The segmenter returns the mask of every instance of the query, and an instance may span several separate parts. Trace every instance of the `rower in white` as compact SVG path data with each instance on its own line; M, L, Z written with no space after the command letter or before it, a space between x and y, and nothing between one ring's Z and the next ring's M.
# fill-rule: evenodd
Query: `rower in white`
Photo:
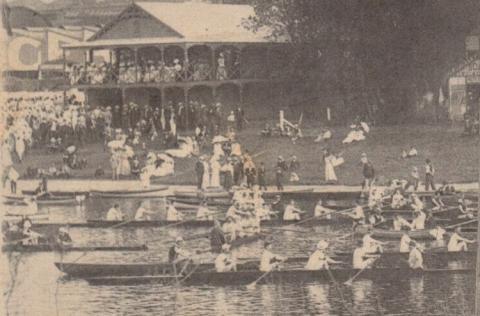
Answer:
M414 211L420 211L424 209L424 204L418 196L414 193L412 193L411 196L412 203L411 205Z
M322 205L322 200L320 199L317 203L314 210L314 216L317 217L324 217L328 219L331 219L331 215L334 211L334 210L327 208Z
M371 266L378 256L371 256L369 251L367 251L363 245L360 245L354 250L353 255L353 262L352 264L354 269L365 269L371 267Z
M411 245L411 249L409 254L408 263L410 268L413 269L424 269L423 265L423 261L422 248L416 242L412 241L410 245Z
M400 245L399 250L401 253L405 253L409 252L410 248L410 244L412 241L408 234L406 233L404 233L401 238L400 241Z
M368 233L363 236L362 241L363 247L367 253L383 253L383 248L382 246L388 244L372 238L371 233Z
M285 261L288 258L281 256L277 255L271 252L271 245L269 242L265 242L264 247L261 257L259 270L263 272L268 272L270 271L279 269L281 263Z
M197 211L196 218L198 220L213 220L214 218L214 212L209 209L206 201L204 200L203 200Z
M317 245L315 251L311 254L307 263L305 267L306 270L316 270L329 269L329 264L341 263L341 261L337 261L332 259L326 254L326 250L329 246L328 242L324 240L320 240Z
M355 206L352 212L347 214L350 217L354 220L353 227L354 229L357 225L361 224L365 224L365 213L362 207L357 200L356 202L355 200Z
M300 214L303 214L304 212L295 206L295 201L291 200L289 204L286 206L283 218L283 220L287 221L298 220L296 221L300 220Z
M139 208L137 210L134 217L135 221L147 221L151 220L151 218L149 214L154 214L154 212L148 209L145 201L141 203Z
M444 236L446 232L446 230L442 228L443 227L437 225L435 228L429 230L429 234L434 237L436 241L442 241L444 240Z
M440 192L437 191L432 198L432 202L433 206L432 211L438 211L444 208L445 206L441 198Z
M170 201L167 200L166 204L166 208L167 212L166 219L168 221L174 222L175 221L179 221L183 220L183 215L178 212L176 208L172 205Z
M450 252L454 252L467 251L467 244L469 243L473 243L476 241L463 238L460 234L460 228L457 228L450 238L450 239L447 246L447 251Z
M184 241L182 237L177 237L174 245L170 247L168 255L169 262L172 263L176 263L180 261L188 259L189 261L191 256L191 255L189 251L187 251L184 247Z
M411 224L411 229L414 230L421 230L425 229L426 214L422 211L421 210L417 210L416 212L415 210L416 215Z
M394 231L400 231L405 227L411 229L412 229L412 225L406 220L401 216L397 214L395 214L393 220L393 227Z
M404 206L405 206L406 202L404 197L398 188L397 190L396 188L395 192L392 197L391 207L394 209L399 209Z
M115 203L112 208L111 207L107 213L106 218L107 221L122 221L123 219L123 215L119 208L119 204Z
M222 273L223 272L230 272L235 271L237 270L236 265L236 260L230 251L230 245L225 243L222 247L222 253L218 255L216 259L215 260L215 266L216 272Z

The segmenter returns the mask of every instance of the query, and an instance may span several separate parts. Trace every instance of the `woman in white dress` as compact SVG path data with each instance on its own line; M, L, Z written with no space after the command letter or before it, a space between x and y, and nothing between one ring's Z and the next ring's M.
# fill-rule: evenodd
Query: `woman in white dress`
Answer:
M221 166L218 160L218 157L216 156L212 156L212 158L210 161L211 173L211 177L210 186L213 187L220 187L220 172Z
M202 188L206 189L206 188L210 187L210 165L207 159L203 159L204 171L202 181Z
M338 180L335 171L335 167L341 165L344 161L342 157L337 158L336 156L332 154L327 150L324 151L325 174L325 181L328 182L337 182Z
M17 135L15 138L15 150L17 154L20 161L22 161L24 156L25 150L25 143L21 136Z

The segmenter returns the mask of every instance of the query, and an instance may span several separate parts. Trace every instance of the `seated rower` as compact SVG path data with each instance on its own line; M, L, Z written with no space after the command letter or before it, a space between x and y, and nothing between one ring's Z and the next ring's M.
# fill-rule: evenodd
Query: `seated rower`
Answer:
M240 203L238 202L234 202L228 209L226 213L226 217L233 217L237 216L237 212L240 208Z
M363 269L370 268L375 261L378 257L379 256L372 256L368 254L370 254L365 247L360 245L354 250L353 255L353 260L352 265L354 269L358 269L362 270Z
M386 221L383 215L382 216L382 211L377 205L373 210L373 211L369 216L368 218L369 224L375 226L385 222Z
M198 220L210 221L214 219L214 212L213 212L208 208L206 200L203 200L197 211L196 218Z
M274 211L273 213L271 209L268 205L264 204L255 210L257 214L256 214L259 218L261 221L270 220L271 220L272 216L277 216L277 215Z
M326 250L329 246L328 241L322 240L317 243L316 249L310 256L308 261L305 267L306 270L316 270L329 269L329 263L335 264L336 263L341 263L341 261L337 261L332 259L326 254Z
M414 193L413 192L411 196L412 202L412 204L411 205L414 211L420 210L420 211L424 209L424 204L418 196Z
M222 229L218 220L214 220L214 227L210 230L209 235L211 251L215 253L219 253L221 250L223 245L226 244L226 237L224 232Z
M464 238L460 236L460 232L461 232L460 228L456 228L455 232L451 236L447 246L447 251L450 252L454 252L467 251L467 244L469 243L473 243L476 241Z
M281 256L277 255L271 252L271 245L269 242L265 241L264 245L264 249L261 256L260 265L259 269L263 272L268 272L274 270L278 270L280 266L280 264L286 260L288 258Z
M222 253L219 254L215 260L215 266L216 272L220 273L225 272L229 272L236 271L236 261L234 257L232 255L230 251L230 245L225 243L222 247Z
M401 238L400 241L399 252L404 253L408 253L410 250L410 243L413 241L407 233L404 233Z
M413 220L411 224L411 229L414 230L421 230L425 229L425 224L427 216L426 215L423 211L419 210L415 212L416 216Z
M111 207L107 213L106 218L107 221L122 221L123 219L123 215L119 208L119 204L115 203L112 208Z
M304 213L304 212L297 208L294 201L292 199L289 204L286 206L283 218L284 221L291 221L296 220L296 221L300 220L300 214Z
M437 211L442 210L445 206L441 198L441 196L440 192L436 191L433 197L432 198L432 202L433 206L432 211Z
M365 215L364 211L362 207L357 200L356 202L355 200L355 206L352 212L353 213L348 213L346 214L354 220L354 221L352 229L355 229L355 227L361 224L365 224Z
M400 231L405 227L409 229L412 229L412 225L406 220L401 216L397 214L395 214L393 220L393 227L394 231Z
M423 260L422 249L419 244L415 243L417 242L412 241L410 245L411 247L408 260L409 267L412 269L424 269L423 264Z
M406 201L404 197L399 189L396 189L395 192L392 197L391 207L394 209L399 209L406 205Z
M320 198L316 205L314 211L314 216L317 217L324 217L328 219L331 219L331 215L334 211L334 210L327 208L322 205L322 201Z
M237 237L238 224L237 223L235 217L228 216L226 219L225 223L223 225L222 229L224 233L225 239L230 242L235 240Z
M461 214L459 217L460 218L473 218L475 217L473 213L472 214L472 209L468 208L466 199L465 198L465 194L464 196L463 192L458 200L458 208Z
M166 219L168 221L174 222L183 220L183 215L177 211L177 209L173 206L171 202L167 200L166 205L167 212Z
M175 241L174 245L169 248L168 257L169 264L170 263L176 263L180 261L188 259L189 261L191 254L185 249L184 248L184 241L182 237L177 237Z
M67 228L63 227L60 227L58 231L58 233L56 239L57 244L63 246L70 246L73 242L72 238L71 237L68 232Z
M446 230L441 227L437 225L435 228L429 230L429 234L434 237L436 241L443 241L444 239L444 235L446 232Z
M152 218L148 215L155 213L152 211L147 209L146 207L146 203L144 202L142 202L136 212L135 217L134 216L135 221L150 221L151 219Z
M22 244L27 245L37 245L39 240L39 239L42 235L38 233L31 230L32 224L31 220L27 217L23 219L21 224L23 237Z
M383 253L383 249L382 245L386 245L386 243L377 240L372 238L371 233L368 233L363 236L362 241L363 246L368 253Z

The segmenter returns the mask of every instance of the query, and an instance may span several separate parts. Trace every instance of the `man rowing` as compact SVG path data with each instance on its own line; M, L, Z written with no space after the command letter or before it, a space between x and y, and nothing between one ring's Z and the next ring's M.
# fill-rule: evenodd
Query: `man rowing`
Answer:
M304 213L306 213L305 212L296 207L295 201L293 200L291 200L289 204L286 206L285 211L283 216L283 220L286 221L299 221L300 219L300 215Z
M216 272L222 273L223 272L229 272L236 271L236 261L234 257L231 253L230 250L230 245L225 243L222 247L222 252L216 257L215 262L215 266Z
M370 252L366 249L364 245L363 246L359 240L359 242L358 247L354 250L353 255L353 260L352 265L354 269L358 269L362 270L368 268L370 268L375 261L378 257L379 256L372 256Z
M354 220L352 229L353 229L357 228L355 227L361 224L365 224L365 213L362 206L360 205L358 201L355 201L355 206L352 212L350 213L348 213L346 214Z
M410 229L412 229L412 225L405 219L401 216L397 214L395 214L393 220L393 230L396 231L401 231L404 227Z
M400 190L401 189L396 189L392 197L391 205L392 209L399 209L405 206L406 204L406 200L402 194Z
M404 232L400 240L399 252L404 253L408 253L410 250L410 245L412 241L412 240L408 234Z
M305 270L316 270L329 269L329 264L332 263L332 264L341 263L341 261L337 261L332 259L326 254L326 250L329 246L328 242L324 240L320 240L317 245L315 251L311 254L307 263L305 266Z
M476 242L474 240L470 240L465 238L460 235L461 230L459 226L458 228L455 229L455 231L451 236L447 246L447 251L450 252L454 252L467 251L467 244Z
M420 211L424 209L424 204L421 200L417 195L418 194L412 193L411 196L412 203L411 205L414 211Z
M263 272L268 272L270 271L279 269L281 263L283 262L288 258L281 256L277 255L271 252L271 245L269 242L265 241L264 245L264 249L261 256L260 265L259 269Z
M324 207L321 199L319 199L315 207L314 212L314 216L317 217L326 217L327 219L331 219L331 215L334 211L334 210Z
M135 214L135 218L134 216L135 221L150 221L151 219L152 218L148 215L150 214L154 214L154 212L148 209L147 210L146 204L145 202L141 202L141 203Z
M179 221L183 220L183 215L180 213L178 211L171 202L167 200L166 205L167 214L166 217L166 221L173 222Z
M460 214L459 218L473 218L475 217L472 211L472 209L468 208L466 198L465 200L465 195L463 192L458 200L458 208L461 214Z
M423 265L423 261L422 248L419 244L413 241L410 243L411 249L409 253L408 262L410 268L413 269L424 269Z
M106 218L107 221L122 221L123 219L123 215L119 208L119 204L115 203L109 210L107 213Z
M183 260L190 259L191 255L189 251L187 251L184 247L184 242L183 238L179 236L179 237L176 238L174 245L172 245L169 249L168 255L168 259L169 263L176 263Z
M22 244L25 245L37 245L39 240L39 239L42 235L36 232L31 229L32 225L32 224L31 220L27 217L22 220L21 224L23 237Z
M432 202L433 206L432 211L437 211L442 210L445 206L441 198L441 195L439 191L436 191L433 197L432 198Z
M425 224L427 216L426 215L423 211L419 210L418 210L415 212L416 216L413 220L411 224L411 229L414 230L421 230L425 229Z
M196 218L198 220L210 221L214 219L214 212L213 212L208 208L206 200L202 200L201 204L198 209L197 211Z
M221 250L223 245L226 244L226 239L225 234L218 220L214 220L214 227L210 230L209 235L211 250L212 252L219 253Z
M73 241L71 237L68 232L67 228L63 227L60 227L56 238L56 243L61 246L68 246L72 245Z
M434 237L437 242L439 241L443 241L444 240L444 236L446 232L447 231L440 226L438 225L434 228L429 230L429 234Z
M387 244L386 242L382 242L373 238L371 233L368 233L363 236L362 241L363 246L368 253L383 253L383 248L382 246Z
M238 223L236 222L236 218L231 216L228 216L225 221L222 228L226 240L230 242L234 241L237 237Z

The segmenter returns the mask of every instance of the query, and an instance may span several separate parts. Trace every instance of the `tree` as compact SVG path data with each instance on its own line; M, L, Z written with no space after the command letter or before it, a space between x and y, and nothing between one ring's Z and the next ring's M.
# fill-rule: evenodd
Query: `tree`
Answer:
M293 59L296 68L305 74L312 70L317 72L316 80L333 83L340 95L344 96L346 105L353 108L372 101L380 104L386 121L400 121L408 117L413 113L417 102L427 92L438 93L440 87L445 81L445 75L451 67L464 58L464 38L477 25L480 11L480 1L472 0L451 1L447 0L309 0L251 0L256 16L248 19L247 24L253 31L268 27L272 40L287 38L299 56L306 45L316 48L322 57L321 68L303 68L299 58ZM434 100L438 98L436 93Z

